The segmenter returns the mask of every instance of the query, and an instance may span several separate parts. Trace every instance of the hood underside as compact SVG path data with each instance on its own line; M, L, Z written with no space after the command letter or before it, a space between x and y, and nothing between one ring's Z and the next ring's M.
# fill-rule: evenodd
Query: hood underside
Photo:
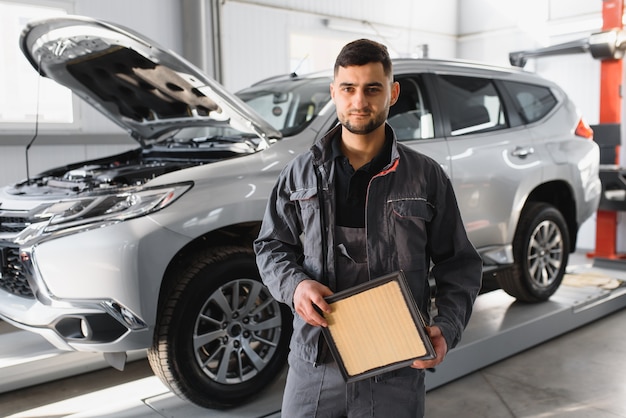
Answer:
M244 133L256 135L263 139L280 138L281 134L242 101L181 57L134 32L126 28L82 17L68 16L29 23L23 32L20 41L21 48L33 67L42 75L48 77L69 88L75 93L130 133L135 138L144 144L157 141L168 132L182 127L207 125L227 122L234 128Z

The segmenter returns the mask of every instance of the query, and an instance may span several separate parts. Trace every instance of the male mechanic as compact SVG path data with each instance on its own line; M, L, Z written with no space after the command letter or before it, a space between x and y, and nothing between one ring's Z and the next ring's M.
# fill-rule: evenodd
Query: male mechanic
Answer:
M282 408L283 417L423 417L425 400L424 371L442 362L448 350L457 344L468 321L481 283L482 262L466 235L450 180L437 162L398 143L392 129L386 122L390 107L399 99L399 84L394 81L391 61L386 47L374 41L363 39L346 44L336 59L330 91L340 123L313 145L311 149L292 160L281 173L270 197L261 229L255 244L258 265L262 279L277 300L290 306L294 312L294 330L290 344L289 366ZM430 293L428 278L431 265L436 284L436 314L427 330L436 352L436 360L413 361L411 366L347 384L328 350L320 329L328 324L315 308L331 312L323 297L391 272L403 270L419 309L429 319Z

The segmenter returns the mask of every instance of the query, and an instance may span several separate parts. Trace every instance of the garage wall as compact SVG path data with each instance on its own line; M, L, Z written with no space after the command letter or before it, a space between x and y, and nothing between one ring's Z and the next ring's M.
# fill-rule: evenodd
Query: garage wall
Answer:
M383 3L377 0L341 1L299 0L220 0L222 31L222 84L234 91L263 78L296 70L303 72L331 67L338 51L346 42L361 37L368 37L385 43L394 57L458 58L507 65L509 52L542 47L585 37L601 28L602 0L440 0L436 2L425 0L387 0ZM110 0L103 2L88 0L65 0L73 9L73 13L107 20L130 27L183 55L185 41L194 42L194 37L186 38L182 5L204 0ZM134 142L115 125L87 106L80 103L82 126L79 132L42 132L30 152L30 172L34 173L55 166L122 151L134 146ZM574 100L589 123L598 123L600 64L584 54L551 58L531 59L526 67L560 84ZM26 177L24 148L33 135L34 129L30 131L0 133L0 185ZM583 229L579 243L582 248L594 248L595 221L591 220Z
M393 56L415 56L420 52L419 45L429 43L434 56L451 57L456 54L456 41L457 11L456 0L442 0L435 4L426 1L396 0L385 3L388 7L381 7L379 2L374 0L329 2L310 0L293 1L265 0L250 1L235 0L225 2L223 9L224 83L227 88L236 90L265 77L293 71L297 68L302 71L314 71L331 67L338 51L346 42L362 37L368 37L385 43ZM300 56L301 60L289 59Z
M602 0L573 1L563 0L529 0L522 2L510 0L499 1L485 0L465 0L460 2L459 37L458 46L459 58L485 61L508 66L508 54L514 51L535 49L588 37L592 33L600 31L602 26ZM577 104L589 123L594 124L598 122L599 99L600 63L588 54L576 54L530 59L525 68L555 81L562 86ZM485 14L487 8L491 11Z
M81 101L76 101L81 122L79 130L58 130L52 131L40 130L29 153L30 174L33 174L55 166L121 152L137 145L123 130ZM157 41L167 48L180 53L182 49L181 9L179 0L112 0L102 1L80 0L56 0L53 5L62 5L68 8L70 13L97 18L117 23L134 29ZM35 126L9 131L5 129L0 131L0 186L26 177L26 146L32 139L35 133Z
M383 7L375 0L329 2L314 0L270 0L250 1L226 0L221 2L223 83L229 90L236 90L263 78L295 70L310 71L331 66L335 55L343 44L358 37L368 36L387 43L393 56L416 56L415 46L428 42L433 56L452 57L456 54L457 0L441 0L436 5L424 0L392 0ZM198 38L187 34L191 28L184 27L183 7L204 0L109 0L105 2L86 0L54 0L68 6L71 13L105 20L127 26L155 40L163 46L183 55L185 38L194 43ZM81 123L80 130L39 131L37 139L29 152L30 172L36 173L52 167L125 150L136 145L125 132L81 101L77 101ZM25 148L35 133L35 126L22 130L0 132L0 185L26 178ZM364 35L362 21L371 22L364 28L370 32ZM333 27L324 22L333 21Z

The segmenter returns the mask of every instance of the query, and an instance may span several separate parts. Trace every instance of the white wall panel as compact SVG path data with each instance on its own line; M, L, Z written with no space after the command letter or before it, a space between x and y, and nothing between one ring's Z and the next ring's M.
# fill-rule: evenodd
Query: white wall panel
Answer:
M288 59L289 41L286 28L288 21L288 12L278 9L245 4L237 2L229 2L224 5L222 17L223 36L222 41L222 57L223 85L232 90L237 90L254 82L264 78L288 72Z
M584 38L590 34L601 29L602 0L529 0L525 1L511 0L464 0L459 2L459 38L458 49L460 58L481 60L498 64L508 64L508 53L514 51L540 48L576 39Z
M0 187L2 187L9 183L19 180L25 177L26 172L25 165L25 151L24 147L18 146L2 146L0 149L0 181L2 181Z
M542 24L548 20L549 14L549 1L545 0L461 0L459 4L459 20L458 31L459 35L473 34L508 29L534 30L541 29Z
M228 89L237 90L253 82L269 76L292 72L299 58L308 57L300 69L317 70L332 67L336 54L345 43L358 38L367 37L385 43L394 57L409 57L419 55L421 45L427 44L429 56L439 58L453 58L456 54L457 0L443 0L435 3L424 0L389 0L382 5L378 0L348 1L329 1L307 0L292 1L278 0L232 0L224 2L222 17L224 36L222 40L224 84ZM294 45L296 41L301 45Z
M261 5L294 12L305 13L322 17L332 17L350 19L356 21L367 21L378 24L444 34L453 35L457 32L457 0L440 0L436 2L428 0L389 0L382 2L378 0L362 0L354 1L342 0L338 1L334 0L226 0L226 5L234 3L243 3Z
M482 61L502 65L509 65L508 57L510 52L522 50L532 50L588 37L591 33L601 31L602 19L602 0L586 0L582 1L562 0L533 0L521 2L514 0L462 0L460 4L460 16L458 51L459 58ZM553 57L530 58L525 68L557 82L572 98L588 121L593 124L598 122L600 70L600 62L592 58L588 53Z
M137 146L130 143L127 145L65 145L61 146L57 145L39 145L35 144L29 151L29 170L31 176L35 175L48 169L86 160L93 159L124 152ZM0 148L1 157L0 174L1 186L27 178L25 147L19 146L4 146Z
M75 9L77 14L83 15L116 23L130 28L160 43L167 48L174 50L178 53L182 53L182 37L180 0L108 0L104 1L82 0L75 0Z
M602 0L580 0L576 1L568 0L549 0L550 19L554 20L580 17L582 15L587 15L601 12L602 8Z

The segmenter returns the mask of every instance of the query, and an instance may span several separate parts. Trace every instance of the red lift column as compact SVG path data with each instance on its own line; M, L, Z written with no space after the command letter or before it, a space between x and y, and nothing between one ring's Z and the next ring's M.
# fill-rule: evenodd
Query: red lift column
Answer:
M621 124L621 91L623 63L622 59L603 59L601 63L600 107L599 122L605 124ZM612 259L619 259L626 258L626 255L617 254L616 248L617 240L617 218L618 214L616 211L598 210L596 228L596 244L594 257ZM624 0L603 0L603 30L623 29L623 22ZM616 152L616 158L615 165L619 165L620 150L618 145Z

